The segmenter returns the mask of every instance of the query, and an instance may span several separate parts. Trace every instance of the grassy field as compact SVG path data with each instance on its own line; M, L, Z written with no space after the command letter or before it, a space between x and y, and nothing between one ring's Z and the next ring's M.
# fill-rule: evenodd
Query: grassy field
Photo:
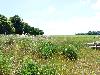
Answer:
M100 41L100 36L90 36L86 35L82 36L75 35L63 36L65 35L59 36L55 36L43 37L37 36L33 38L31 36L23 37L18 36L14 35L10 35L8 36L4 35L0 35L0 75L100 75L100 50L91 49L85 44L89 42Z

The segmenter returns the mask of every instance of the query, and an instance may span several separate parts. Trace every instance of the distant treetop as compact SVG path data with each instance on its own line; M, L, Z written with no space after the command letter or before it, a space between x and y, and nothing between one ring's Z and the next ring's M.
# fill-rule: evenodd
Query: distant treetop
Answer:
M100 31L89 31L86 33L78 33L75 35L100 35Z
M7 34L5 35L10 34L21 34L19 35L24 34L36 35L34 36L39 35L43 35L44 34L43 30L38 29L40 28L31 27L28 23L22 21L24 20L22 19L17 15L13 15L15 16L9 18L9 19L3 15L0 14L0 34Z

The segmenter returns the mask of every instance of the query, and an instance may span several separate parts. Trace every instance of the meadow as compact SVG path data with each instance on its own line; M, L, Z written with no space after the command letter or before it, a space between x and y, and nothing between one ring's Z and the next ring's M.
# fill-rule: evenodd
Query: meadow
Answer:
M100 36L90 35L54 35L56 36L52 35L47 37L38 36L34 37L30 36L25 36L23 37L15 35L0 35L0 75L100 75L100 50L92 49L85 44L89 42L100 41Z

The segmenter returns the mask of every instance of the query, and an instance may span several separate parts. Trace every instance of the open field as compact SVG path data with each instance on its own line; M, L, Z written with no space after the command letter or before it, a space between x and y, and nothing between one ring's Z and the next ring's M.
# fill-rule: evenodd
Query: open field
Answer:
M100 41L100 36L85 35L81 36L75 35L63 36L65 35L59 36L54 36L42 37L38 36L34 37L34 38L30 36L26 37L22 37L14 35L10 35L8 36L4 35L0 35L0 75L100 75L100 50L91 49L86 46L86 43L90 42L99 41ZM72 51L72 53L69 51L68 53L68 49L71 49ZM69 56L67 55L71 53L72 56ZM74 53L75 51L75 54L72 54ZM74 57L75 59L72 58Z

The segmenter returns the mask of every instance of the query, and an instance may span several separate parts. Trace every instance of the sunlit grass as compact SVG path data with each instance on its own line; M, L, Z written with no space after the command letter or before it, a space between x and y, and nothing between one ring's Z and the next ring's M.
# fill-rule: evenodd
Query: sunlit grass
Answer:
M100 36L71 36L50 36L46 38L38 36L33 38L31 36L27 37L21 37L14 35L10 36L12 35L7 36L5 35L0 35L0 49L1 53L0 56L3 56L4 58L2 62L1 60L3 58L0 58L1 68L0 66L0 71L2 71L2 74L5 75L17 75L23 64L26 60L31 59L38 64L40 69L44 65L53 67L58 75L100 75L100 50L91 49L86 46L86 44L87 42L100 41ZM78 57L77 58L75 61L71 60L63 54L63 50L67 48L70 44L74 46L78 49L77 50L76 52ZM53 52L51 51L49 56L49 51L47 52L48 56L47 54L48 57L45 59L43 54L40 52L44 52L45 50L53 50L56 52L52 53ZM8 62L4 63L3 62L6 61ZM5 67L7 66L9 66L9 67ZM46 47L43 46L45 45ZM9 61L7 60L11 60ZM4 65L6 64L6 66ZM43 72L45 72L44 70ZM46 73L48 73L47 71Z

